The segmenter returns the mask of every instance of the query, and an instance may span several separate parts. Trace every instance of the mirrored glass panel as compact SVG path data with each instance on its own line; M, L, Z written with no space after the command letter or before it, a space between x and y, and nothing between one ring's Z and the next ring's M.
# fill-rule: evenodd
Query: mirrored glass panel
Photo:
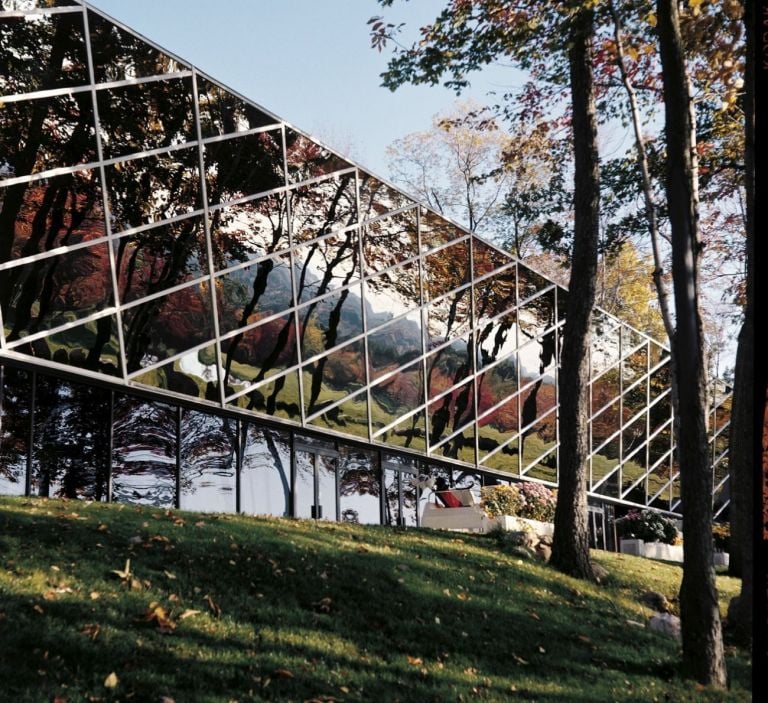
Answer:
M428 410L430 424L429 429L429 435L430 445L433 446L458 430L463 426L474 419L474 413L473 396L474 384L470 381L430 404ZM457 451L455 458L459 458ZM455 456L449 453L447 456ZM461 446L461 441L457 444Z
M4 103L0 113L0 179L26 176L51 169L73 166L96 161L96 145L92 103L90 91L73 94Z
M617 365L620 358L620 331L608 317L595 313L593 323L592 341L590 349L591 379L599 376L607 369Z
M368 426L368 412L367 397L364 392L354 397L329 410L312 420L310 424L316 427L335 431L341 433L367 439L369 435Z
M127 80L149 76L180 72L189 68L151 46L136 35L122 29L93 12L89 10L88 15L92 55L96 82Z
M637 331L625 324L621 324L622 357L626 357L633 353L638 346L645 344L645 339L643 335Z
M620 462L620 437L616 436L594 452L592 456L592 489L616 469Z
M469 281L471 273L469 262L469 242L466 240L445 248L424 258L424 278L426 285L425 293L429 300L434 300L458 288Z
M543 456L555 448L557 440L556 413L552 413L538 420L522 432L520 441L522 465L523 472Z
M204 147L209 206L215 206L220 203L271 190L285 186L284 165L280 129L227 139L223 141L208 142Z
M301 308L297 312L301 338L301 349L302 359L307 359L358 335L363 332L361 302L359 285L335 293Z
M552 329L549 333L522 346L518 353L520 372L520 386L525 389L532 381L537 380L543 375L546 382L554 383L556 368L556 331ZM521 339L526 338L522 334Z
M116 268L118 273L118 289L121 303L124 304L207 275L208 271L208 258L202 217L194 217L129 235L113 241Z
M466 335L471 326L471 288L466 288L459 292L448 295L441 299L430 304L427 308L427 348L432 349L450 340Z
M81 325L70 327L31 342L13 348L15 352L46 360L113 376L122 376L122 369L119 360L119 347L117 319L115 315L107 315Z
M518 298L521 304L529 299L542 292L543 290L552 286L552 282L542 276L526 266L518 264Z
M26 488L26 476L27 456L29 445L29 416L32 393L32 373L0 364L0 416L2 420L0 427L0 495L24 495Z
M297 423L301 421L301 409L299 397L299 377L298 372L290 372L259 385L251 391L232 400L229 405L247 410L253 413L278 418Z
M592 413L594 414L617 398L621 393L619 373L618 367L605 372L598 378L591 383L591 403Z
M357 524L372 524L376 525L381 523L381 479L376 455L372 452L347 448L343 453L339 465L338 473L340 518L342 522Z
M289 198L291 215L291 230L294 244L301 244L335 230L351 226L357 222L357 204L355 192L355 173L351 172L290 190Z
M474 338L476 346L476 362L478 370L482 369L491 365L502 359L508 358L514 354L517 347L517 321L516 312L512 312L498 317L491 321L483 322Z
M111 158L196 141L196 136L191 77L186 77L117 87L98 91L97 98L104 158Z
M387 467L384 471L384 524L394 526L414 526L418 524L418 495L416 485L418 479L415 473L408 471L398 471Z
M416 202L391 186L384 183L365 171L359 170L360 213L362 219L371 219L390 211L417 204Z
M598 485L594 486L592 490L597 494L613 498L619 498L621 486L621 470L616 468L613 472L606 476L602 477L602 482Z
M31 486L32 494L46 497L106 501L108 492L110 391L81 384L75 384L38 373L35 398L35 427Z
M478 326L483 326L492 318L511 310L516 306L516 269L512 267L474 284L474 291L475 313Z
M129 373L154 364L213 338L213 326L211 312L210 290L208 284L196 284L165 296L156 298L123 311L122 317L127 366Z
M555 291L551 290L521 305L518 311L518 322L520 330L520 340L538 338L555 325Z
M396 321L369 334L368 339L368 356L370 379L374 380L412 361L420 356L422 352L422 345L420 317L412 316L407 316Z
M290 437L288 433L248 424L242 462L240 481L240 506L243 513L252 514L271 515L280 517L289 515L291 470L290 449Z
M633 352L621 362L622 372L623 387L627 388L638 380L646 375L648 359L647 346L643 346Z
M276 119L268 115L253 105L244 101L220 86L209 81L198 74L196 77L201 130L203 138L244 131L277 123Z
M290 128L285 128L285 134L288 168L288 184L294 184L351 167L351 164L330 150L302 135Z
M133 377L132 382L197 398L204 398L218 403L217 379L215 350L216 346L212 345L189 353L167 364L154 368L147 372Z
M481 490L483 483L482 477L478 474L467 470L453 470L453 487L457 489L464 489L469 490L478 504L481 502Z
M76 6L78 0L1 0L0 5L0 9L6 11L27 11L40 8Z
M0 18L0 64L3 68L0 78L0 95L20 94L44 90L85 85L89 84L82 16L79 12L61 14L6 17ZM0 6L1 10L28 9L25 2L17 8L12 0L5 0Z
M394 374L371 388L372 412L372 420L374 432L396 421L398 417L406 414L424 404L423 370L421 362L417 362L398 371Z
M359 278L360 274L358 263L359 257L357 233L354 229L336 235L332 235L296 249L294 254L295 264L295 284L299 303L318 297L332 290L346 285ZM359 287L355 288L359 297Z
M519 400L517 396L510 398L482 417L478 422L478 442L481 461L488 454L507 442L509 438L519 431L519 411L518 404ZM486 387L479 387L477 397L482 398Z
M250 267L238 269L216 278L217 307L219 318L219 330L222 335L288 309L292 306L293 301L290 268L290 257L286 254L281 257L265 259Z
M276 194L215 210L211 215L211 234L215 269L221 270L263 257L288 248L289 244L284 194Z
M512 475L520 475L520 462L519 451L520 437L515 437L501 448L501 449L490 455L482 457L487 448L480 450L482 465L485 467L506 473ZM483 437L486 431L481 429L480 443L483 447Z
M236 454L238 450L238 423L234 419L214 416L207 413L183 409L181 423L180 490L179 501L181 509L208 512L235 513L237 504L236 491Z
M366 276L385 270L405 260L415 257L418 253L417 209L410 210L383 218L367 224L362 227L363 237L363 247Z
M478 404L478 411L481 415L493 407L513 396L518 391L517 366L517 357L513 354L486 372L478 375L477 382Z
M423 207L419 208L421 213L420 222L421 243L422 251L426 251L464 236L468 233L454 225L435 213ZM467 265L469 264L469 253L467 248L466 257L458 260Z
M176 473L177 409L169 405L147 401L116 393L115 403L114 442L112 473L112 498L114 502L142 504L166 508L174 508L176 496Z
M71 246L107 236L102 205L102 193L97 171L88 170L0 188L0 217L4 223L9 223L3 234L3 244L0 248L0 263L40 253L64 246Z
M337 350L303 367L303 378L305 413L309 415L320 410L325 406L342 398L363 386L365 382L365 370L363 354L363 341L358 341Z
M338 507L336 477L336 469L337 457L298 449L295 453L294 510L294 516L300 518L311 518L329 520L333 521L338 519L337 511Z
M420 279L418 261L391 270L374 277L366 281L365 286L367 313L366 317L367 329L373 329L387 322L393 318L415 310L420 305ZM420 311L406 317L410 320L421 320Z
M478 278L513 261L513 257L492 247L478 238L473 236L471 240L473 259L473 266L474 276ZM511 274L514 278L514 267Z
M102 310L112 302L112 288L107 244L98 244L40 260L0 272L0 301L7 340L11 341L64 324L72 322Z
M295 328L293 315L289 314L221 340L222 362L224 367L226 395L230 395L246 388L297 364L298 360L295 339Z
M417 451L426 452L426 420L424 411L420 411L382 432L373 441L391 446L399 446ZM373 419L374 423L376 419L376 410L372 410Z
M196 148L178 150L171 153L156 155L106 166L106 174L113 232L119 231L182 215L201 208L198 152Z
M472 372L472 362L468 339L465 337L441 349L427 357L426 363L427 375L427 393L429 401L433 399L444 391L463 382Z
M622 457L628 457L637 453L640 448L644 446L647 441L647 413L641 413L630 421L625 423L622 429Z

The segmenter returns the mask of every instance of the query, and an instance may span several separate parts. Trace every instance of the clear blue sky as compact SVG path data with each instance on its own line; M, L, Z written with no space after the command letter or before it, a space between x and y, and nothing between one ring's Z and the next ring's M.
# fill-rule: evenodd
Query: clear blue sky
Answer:
M426 129L435 113L445 110L457 99L452 91L440 88L406 86L393 93L381 87L379 75L385 68L389 51L379 53L370 48L367 20L378 13L406 23L407 36L414 37L418 28L435 17L445 0L419 0L384 10L373 0L165 0L92 0L92 4L298 127L347 153L349 147L357 161L382 175L386 175L384 151L389 143L411 132ZM474 80L469 94L482 103L490 101L486 96L493 89L501 93L520 82L519 74L508 68L492 67Z

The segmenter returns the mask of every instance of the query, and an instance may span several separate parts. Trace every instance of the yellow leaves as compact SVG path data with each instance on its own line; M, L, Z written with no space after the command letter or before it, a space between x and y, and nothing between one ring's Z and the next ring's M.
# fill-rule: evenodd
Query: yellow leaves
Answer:
M409 655L407 655L407 660L410 665L415 666L421 666L423 665L423 661L421 658L417 657L413 657Z
M647 22L650 26L655 28L657 25L657 17L655 13L651 12L646 16L646 20Z
M639 57L639 52L637 48L633 46L628 46L625 51L628 57L633 61L637 61Z
M202 611L191 609L187 609L180 615L178 619L182 621L190 617L192 617L200 613Z
M123 581L127 581L131 576L130 559L127 559L123 570L113 570L110 572L114 574Z
M146 612L139 618L134 621L139 622L153 623L156 631L161 634L171 634L177 627L176 623L172 621L170 614L167 610L156 602L151 602Z
M115 672L111 672L105 679L103 684L106 688L113 689L117 687L119 681L118 677Z

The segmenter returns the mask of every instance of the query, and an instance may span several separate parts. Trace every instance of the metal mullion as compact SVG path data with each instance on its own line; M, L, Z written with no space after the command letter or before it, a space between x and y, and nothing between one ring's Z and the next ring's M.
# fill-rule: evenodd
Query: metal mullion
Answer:
M516 399L518 424L517 438L522 436L522 427L520 427L522 417L521 410L521 398L522 394L520 390L522 375L519 353L520 351L520 326L519 322L520 306L520 264L516 261L515 268L515 309L516 313L515 334L515 353L518 359L516 365L516 384L517 392L514 397ZM517 471L515 472L517 476L522 476L522 467L523 463L522 454L523 443L521 441L518 446L517 459Z
M646 401L645 405L646 417L646 439L644 447L645 455L645 469L644 480L645 486L644 497L647 503L648 491L648 477L649 473L648 469L650 462L651 423L650 422L650 386L651 378L650 374L651 362L651 349L649 343L647 346L645 383L646 393Z
M187 288L191 288L205 283L208 279L208 273L198 278L191 280L145 296L136 300L133 300L120 306L121 310L129 310L135 308L152 301L171 295Z
M203 220L208 261L208 272L209 290L214 337L214 347L216 363L216 375L219 387L219 400L221 407L225 406L225 380L222 373L222 365L220 345L220 333L216 292L216 285L213 252L213 247L208 206L207 180L206 175L204 153L199 112L199 103L196 70L193 66L192 73L193 107L194 111L198 151L200 188L203 205Z
M10 342L6 342L6 350L11 351L23 345L73 328L83 324L101 319L115 313L117 306L111 306L100 311L71 322L40 332L33 334L27 335L20 339Z
M197 139L185 142L177 144L173 144L123 155L106 159L102 162L104 166L111 166L156 156L169 155L186 149L190 150L196 147L200 147L200 141Z
M65 254L93 246L97 246L109 242L108 236L104 236L97 239L91 240L70 245L61 246L31 255L24 257L20 257L4 263L0 263L0 271L4 270L8 270Z
M114 426L115 418L114 413L115 395L115 391L110 389L109 393L110 401L108 422L109 420L108 443L107 476L107 491L106 502L111 503L113 499L113 464L114 442Z
M5 351L6 349L5 328L3 320L2 310L0 308L0 351Z
M372 439L373 442L381 435L390 430L402 422L412 417L418 413L425 410L425 406L422 405L414 410L411 410L400 416L391 423L383 427L376 431Z
M190 354L204 349L216 341L214 340L208 340L192 347L186 350L167 357L153 364L148 365L130 373L126 376L127 381L133 381L138 377L153 370L159 369L167 364L174 362Z
M306 422L313 422L329 411L341 405L362 395L366 392L367 388L362 388L351 394L345 396L324 406L321 410L313 412L306 417Z
M36 181L51 178L62 175L66 175L94 169L99 165L97 161L74 165L76 166L58 167L53 169L49 169L32 174L4 179L0 179L0 187L7 187L23 183L32 183Z
M113 81L95 82L94 84L97 92L124 87L129 87L178 79L188 78L193 76L193 69L187 69L174 73L156 74L134 78L124 79Z
M430 422L428 388L427 349L428 320L427 307L428 303L425 282L425 273L424 256L422 240L422 214L423 206L418 204L416 210L416 223L419 285L419 308L421 320L421 338L422 388L425 422L425 452L427 456L431 455L430 444Z
M45 16L55 14L66 14L78 12L82 9L80 6L67 6L63 7L41 8L33 8L26 10L0 10L0 18L11 17L24 17L30 15L36 15Z
M389 210L383 213L370 218L363 218L361 222L360 221L361 226L367 226L377 222L412 210L416 210L419 204L416 200L410 203L412 204L407 205L391 210Z
M245 441L248 425L239 418L235 418L235 429L236 440L235 447L235 480L236 500L235 511L238 515L242 513L242 502L241 498L242 480L241 476L242 472L243 455L245 447Z
M84 4L81 9L83 19L84 35L93 109L99 175L101 182L104 224L108 242L107 244L113 292L113 305L117 322L119 365L124 382L127 377L126 351L122 317L120 306L119 288L116 257L112 243L113 239L111 223L111 211L108 193L108 187L104 163L103 144L101 134L101 127L95 85L95 73L91 43L91 36L88 17L88 7Z
M182 413L182 407L177 405L175 432L176 430L175 463L175 508L178 509L181 507L181 454L181 435Z
M247 129L241 131L229 132L202 138L200 139L204 145L214 143L227 141L256 134L272 131L278 131L280 128L280 122L276 121L275 123L269 125Z
M73 95L90 91L92 85L86 84L84 85L55 88L5 95L0 95L0 102L4 104L56 97L67 95Z
M28 435L28 447L26 461L25 488L25 496L31 496L33 464L34 444L37 382L37 373L33 370L30 375L31 379L30 406L29 412Z
M514 432L512 437L507 439L496 447L488 452L482 459L481 463L484 463L490 458L501 452L504 448L509 446L509 445L520 437L520 432Z
M293 183L287 183L287 188L292 191L339 178L343 176L356 173L356 166L351 165L341 169ZM315 138L307 137L310 141L317 142Z

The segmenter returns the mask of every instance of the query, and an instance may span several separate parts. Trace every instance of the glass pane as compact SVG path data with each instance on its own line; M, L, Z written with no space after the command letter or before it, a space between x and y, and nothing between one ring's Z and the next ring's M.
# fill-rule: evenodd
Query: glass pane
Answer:
M478 474L465 470L453 470L453 487L457 489L469 489L478 505L481 499L482 477Z
M443 456L467 463L476 464L475 451L475 428L474 424L470 424L440 447L437 452Z
M374 380L408 363L422 355L422 344L420 318L413 320L409 316L398 320L369 334L368 341L368 356L370 379Z
M24 495L25 491L27 455L29 446L29 418L32 380L31 373L0 365L0 448L0 495Z
M731 422L731 414L733 397L731 396L721 402L715 410L714 413L714 422L712 423L711 432L718 433L724 429Z
M294 318L292 314L288 314L221 341L222 361L225 371L225 386L227 395L238 392L249 386L260 382L281 371L297 364L298 360L296 351Z
M481 459L489 453L506 442L510 437L519 431L519 421L518 396L511 398L483 417L478 421L479 449ZM483 398L484 388L480 387L478 391L479 398Z
M672 447L671 428L667 427L653 437L650 441L648 447L649 461L652 467L665 457L667 457Z
M216 289L220 331L221 335L256 322L265 317L282 312L292 306L293 298L290 271L290 256L283 256L263 260L256 265L235 270L216 279Z
M618 328L611 328L601 323L598 316L594 315L597 319L594 324L592 335L592 340L590 352L591 374L591 379L599 376L607 369L615 366L619 361L620 332Z
M616 469L608 476L605 479L600 485L593 488L593 491L598 494L614 498L619 498L620 493L621 471Z
M353 225L357 222L357 205L355 191L355 173L348 173L294 189L290 192L291 228L294 244L300 244L333 231Z
M344 522L356 524L372 524L377 525L381 523L381 508L380 504L381 492L380 475L375 454L366 451L347 449L344 453L339 466L339 472L340 520Z
M424 410L411 416L378 435L374 441L390 446L399 446L423 452L426 452L426 422ZM374 416L372 421L376 421L375 408L372 412Z
M617 468L619 461L620 443L618 435L592 455L592 484L593 488L604 478ZM615 494L614 497L619 497Z
M513 261L513 257L490 246L478 238L473 236L471 239L473 256L474 276L477 278L484 275ZM514 278L514 267L510 272Z
M242 513L284 516L289 515L290 493L290 434L249 424L247 430L245 448L243 454L240 482L241 498L241 509Z
M427 335L427 348L432 349L452 339L456 339L468 332L471 325L471 288L466 288L455 294L449 295L436 302L430 304L427 309L428 330Z
M531 339L540 336L555 324L555 291L551 290L526 303L522 304L518 312L518 323L520 327L521 341L525 338Z
M475 285L474 293L475 299L475 315L479 326L486 324L489 318L493 318L502 313L510 310L516 306L516 269L512 267L490 277Z
M592 431L592 448L595 449L620 429L620 402L617 400L593 417L591 421Z
M119 362L119 345L117 319L115 315L109 315L81 325L70 327L27 344L14 348L15 352L29 355L38 358L106 374L112 376L122 376L122 368Z
M427 375L427 391L428 399L431 400L444 391L463 382L472 372L471 355L467 338L463 338L427 357L426 363Z
M331 290L348 284L360 276L358 262L359 258L357 234L353 229L343 233L331 236L295 250L295 273L297 296L300 303L322 295Z
M372 419L374 430L389 425L399 417L415 409L424 403L423 373L421 361L398 371L381 383L377 384L371 388L372 410Z
M647 373L647 363L648 359L647 350L647 346L643 346L625 358L621 365L623 374L623 387L626 388Z
M473 390L474 384L470 381L463 386L459 387L428 406L428 410L430 425L430 445L433 446L472 420L474 416L473 399Z
M4 271L0 275L0 299L7 338L10 341L77 320L100 311L112 303L112 285L107 244L99 244L50 257Z
M619 373L618 368L614 368L605 373L591 383L591 406L593 414L597 412L611 402L620 395L620 390Z
M5 103L0 111L0 177L21 177L50 169L66 167L96 161L96 143L92 101L90 91L74 94Z
M324 406L340 399L363 386L365 381L365 377L363 353L363 342L359 341L351 344L328 355L312 363L305 365L303 369L304 399L306 415L311 414L319 410Z
M418 307L420 303L420 279L418 263L414 262L391 270L366 281L365 290L367 309L367 326L369 330L387 322L394 317L399 316ZM408 315L408 319L417 320L420 328L421 313Z
M110 391L80 384L73 384L56 378L38 375L36 388L35 423L35 438L33 456L32 494L42 496L76 499L81 498L102 501L107 499L109 463L108 459L110 404Z
M280 418L297 423L301 421L298 372L291 372L275 379L261 384L256 388L248 393L233 400L230 404L236 407L242 408L256 414Z
M208 256L202 217L195 217L153 228L134 235L127 236L113 242L118 279L118 287L121 303L125 304L141 298L199 278L208 274Z
M520 368L520 384L523 388L535 379L539 378L543 375L546 381L554 383L554 377L556 366L555 348L556 344L556 331L552 330L541 338L524 345L518 352ZM521 339L526 338L522 334Z
M630 455L646 443L647 439L646 414L644 412L630 423L624 426L622 432L623 441L622 448L622 456L626 457Z
M458 288L469 281L471 273L469 266L469 242L467 240L448 247L424 258L424 277L426 284L426 294L429 300L433 300Z
M80 12L29 17L0 17L0 65L4 68L0 77L0 95L20 94L51 89L89 84L82 18ZM22 0L14 5L13 0L4 0L0 10L31 9L29 0Z
M417 209L413 209L398 214L383 218L367 224L362 228L363 234L363 248L365 263L365 274L369 275L382 271L400 262L418 255Z
M175 507L176 408L168 405L141 400L130 396L116 395L115 408L112 498L114 502L135 503L168 508Z
M175 73L188 68L149 45L139 37L118 27L89 10L88 18L95 78L97 82L116 81L145 77L157 74Z
M213 205L285 186L284 165L280 130L275 130L232 138L222 141L209 143L204 146L209 205Z
M517 346L517 313L513 311L482 324L478 331L475 341L477 348L476 361L478 370L486 367L501 359L513 356Z
M519 456L519 446L520 440L517 436L512 441L502 447L502 449L482 460L483 466L512 475L520 475ZM485 450L481 449L481 458ZM483 439L481 435L480 440L482 446Z
M502 362L486 372L479 375L477 381L478 403L478 413L483 413L515 394L518 390L517 371L517 357L513 354ZM542 395L537 391L537 395Z
M218 402L216 362L214 345L207 347L185 355L169 363L134 377L133 382L186 395L197 398L203 398Z
M421 241L422 251L426 251L466 235L467 233L436 214L421 206L420 230L421 232ZM465 258L457 260L469 264L468 250Z
M371 219L387 212L411 205L417 204L399 191L389 186L365 171L359 170L360 211L362 219Z
M319 301L315 301L297 311L300 329L302 358L307 359L362 333L363 329L361 300L358 285L335 293Z
M518 296L521 303L531 298L546 288L551 286L552 282L522 264L518 264Z
M208 284L197 284L138 305L124 311L122 316L127 368L129 372L154 364L213 338L210 293Z
M535 424L524 431L521 436L521 445L522 467L524 471L538 459L555 447L557 436L557 420L556 413L552 412L547 416L538 420Z
M251 104L247 103L221 87L198 75L196 78L198 94L201 130L203 138L236 132L245 131L276 123L277 121Z
M211 234L215 269L220 270L242 263L254 260L289 247L284 194L268 196L237 205L232 205L216 210L211 216Z
M652 401L664 393L669 391L671 384L671 368L669 363L666 364L649 375L649 385L650 401Z
M368 414L367 397L365 393L361 393L353 398L338 405L312 420L311 425L345 434L368 439L369 434L368 427Z
M102 191L96 170L78 172L15 185L0 189L0 210L4 222L13 224L4 231L4 243L0 250L0 263L65 246L71 246L84 242L98 239L107 236L102 205Z
M625 357L633 353L638 346L647 343L645 339L640 333L626 325L621 325L622 351L622 357Z
M285 128L288 168L288 184L294 184L340 170L351 167L349 163L328 149L289 128Z
M191 77L157 81L97 91L97 98L104 158L112 158L149 150L172 146L196 140Z
M232 513L236 511L236 454L238 450L237 423L234 419L214 416L203 412L184 410L182 414L181 431L180 508L186 510Z
M201 208L198 152L196 148L175 151L169 154L161 154L116 164L106 167L107 180L113 231L118 231L147 224L182 215Z

